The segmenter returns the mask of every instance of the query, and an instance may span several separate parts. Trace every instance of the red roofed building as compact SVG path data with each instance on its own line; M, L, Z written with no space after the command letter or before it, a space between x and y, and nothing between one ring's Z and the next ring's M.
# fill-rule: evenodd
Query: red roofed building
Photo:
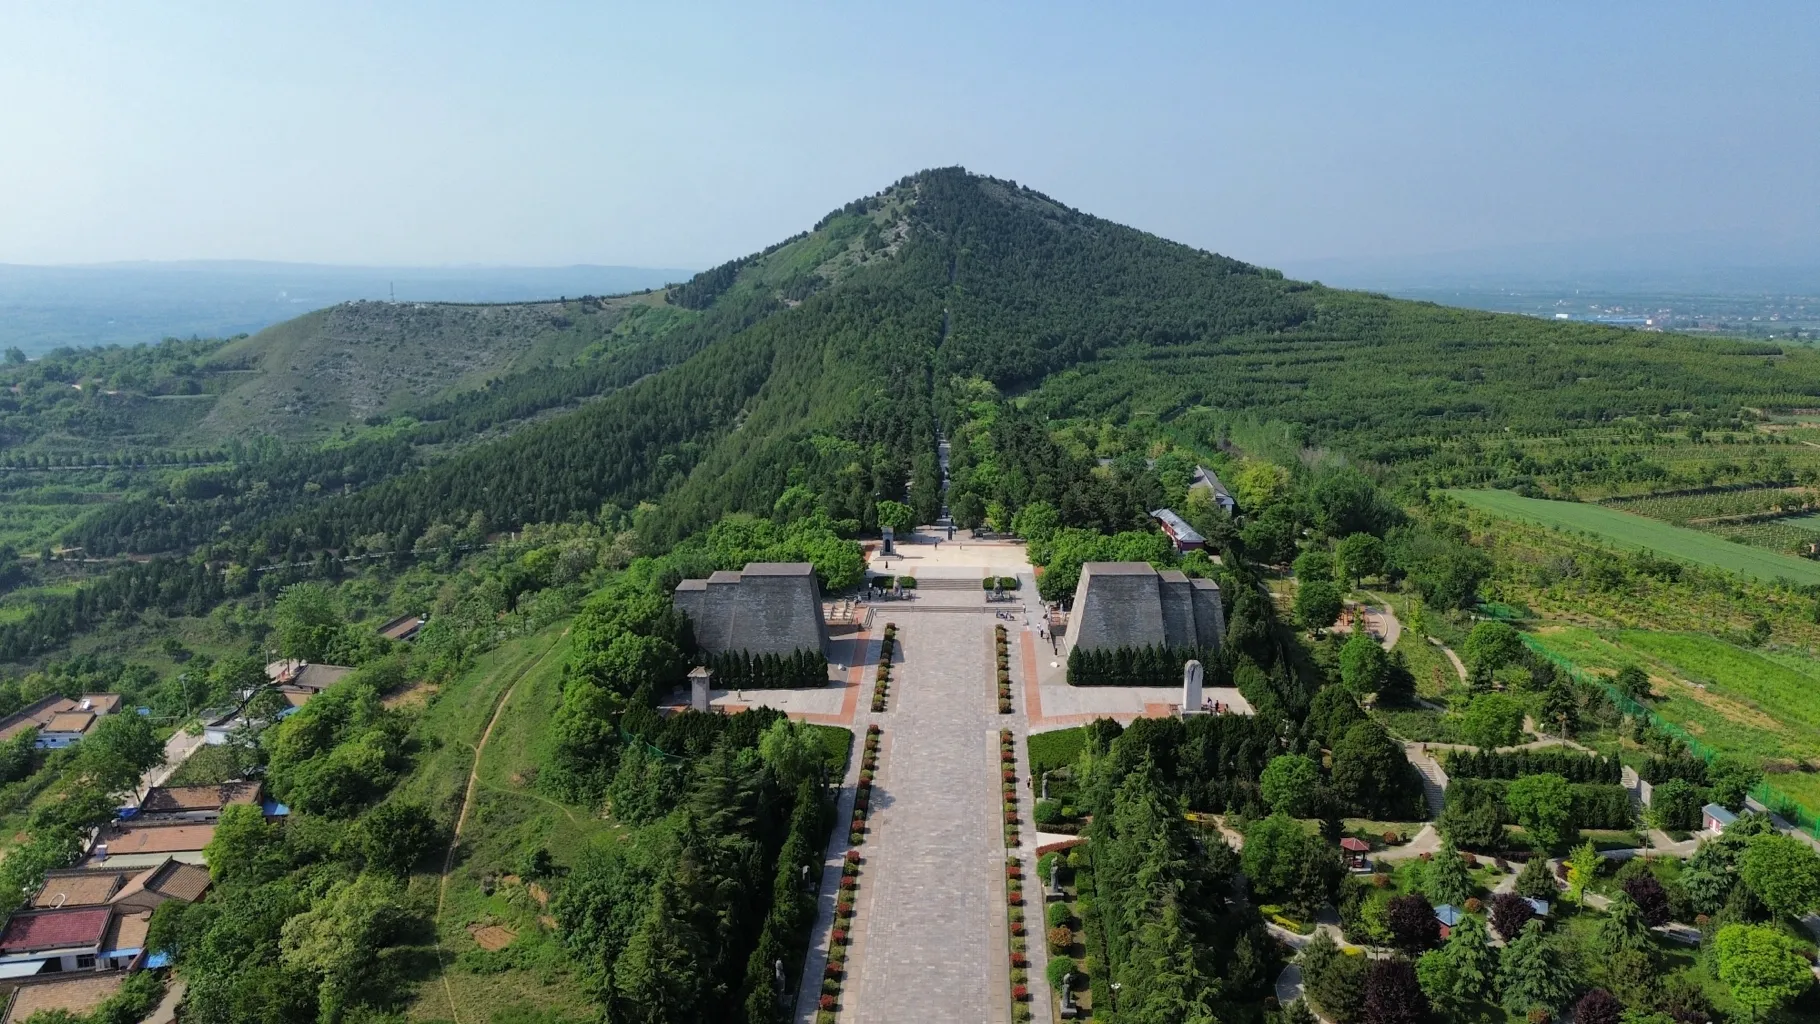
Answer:
M9 920L0 936L0 965L58 960L56 970L91 970L97 968L96 955L108 932L115 911L107 907L92 907L17 913Z

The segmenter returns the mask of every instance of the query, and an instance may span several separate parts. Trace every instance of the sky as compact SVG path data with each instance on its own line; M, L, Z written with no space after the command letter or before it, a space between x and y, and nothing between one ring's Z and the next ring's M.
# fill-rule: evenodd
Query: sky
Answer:
M351 264L711 266L805 229L829 210L923 168L956 164L1035 187L1070 205L1168 237L1268 265L1681 234L1750 239L1773 251L1820 235L1820 3L1797 2L1403 3L908 4L296 3L42 4L0 0L0 264L241 258Z

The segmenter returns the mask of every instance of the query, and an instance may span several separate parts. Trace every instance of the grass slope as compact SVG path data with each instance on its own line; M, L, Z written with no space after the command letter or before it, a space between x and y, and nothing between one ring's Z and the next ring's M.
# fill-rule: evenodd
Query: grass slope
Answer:
M536 766L548 754L546 728L560 702L561 667L568 651L567 622L505 645L479 659L473 668L446 686L415 726L425 750L413 775L400 784L393 797L426 801L453 820L475 761L475 748L500 701L505 700L478 766L478 779L436 934L437 941L408 1017L414 1020L456 1020L451 1002L462 1008L460 1019L490 1020L494 1009L512 1007L583 1019L592 1011L588 998L573 975L537 890L504 877L517 873L530 851L548 849L559 872L573 865L587 844L612 835L613 825L584 808L563 805L534 790ZM412 883L434 902L438 878L429 872ZM483 949L481 937L491 946L509 937L503 948Z
M1445 493L1463 503L1497 515L1560 530L1589 533L1609 543L1629 549L1648 549L1659 555L1711 566L1762 580L1785 578L1798 583L1820 583L1820 563L1735 543L1716 536L1592 504L1529 498L1507 491L1479 490L1450 490Z
M215 439L251 433L270 433L288 437L314 437L342 424L386 414L485 384L488 380L543 365L563 365L607 338L629 310L661 301L661 293L645 293L604 300L491 305L362 302L348 303L309 313L225 346L208 360L210 368L242 370L194 432L200 439Z
M1650 673L1657 697L1650 705L1658 714L1719 752L1738 755L1755 762L1775 761L1820 766L1820 662L1784 651L1774 657L1700 634L1558 626L1539 629L1534 636L1543 646L1585 670L1610 672L1635 663ZM1767 781L1813 809L1820 809L1820 774L1803 770L1767 776Z

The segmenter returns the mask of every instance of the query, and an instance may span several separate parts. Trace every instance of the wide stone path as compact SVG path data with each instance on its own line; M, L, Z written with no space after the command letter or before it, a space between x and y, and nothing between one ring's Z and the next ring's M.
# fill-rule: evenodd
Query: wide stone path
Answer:
M889 713L866 717L883 725L889 748L874 786L872 832L862 849L866 859L855 929L857 933L841 1020L863 1024L902 1024L909 1021L1006 1021L1010 1010L1003 884L1004 849L999 819L996 730L1010 721L998 715L991 666L991 613L882 615L897 622L901 655Z

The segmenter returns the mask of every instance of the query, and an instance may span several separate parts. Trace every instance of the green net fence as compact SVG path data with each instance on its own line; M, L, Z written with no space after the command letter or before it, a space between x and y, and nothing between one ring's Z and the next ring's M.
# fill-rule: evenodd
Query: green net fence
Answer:
M1522 639L1529 648L1555 665L1581 683L1599 688L1622 713L1646 723L1683 744L1695 755L1710 762L1718 753L1676 724L1660 717L1655 711L1616 689L1606 677L1587 672L1566 658L1544 646L1532 636L1524 635ZM1820 838L1820 817L1795 798L1766 782L1760 782L1751 792L1752 797L1799 829Z

